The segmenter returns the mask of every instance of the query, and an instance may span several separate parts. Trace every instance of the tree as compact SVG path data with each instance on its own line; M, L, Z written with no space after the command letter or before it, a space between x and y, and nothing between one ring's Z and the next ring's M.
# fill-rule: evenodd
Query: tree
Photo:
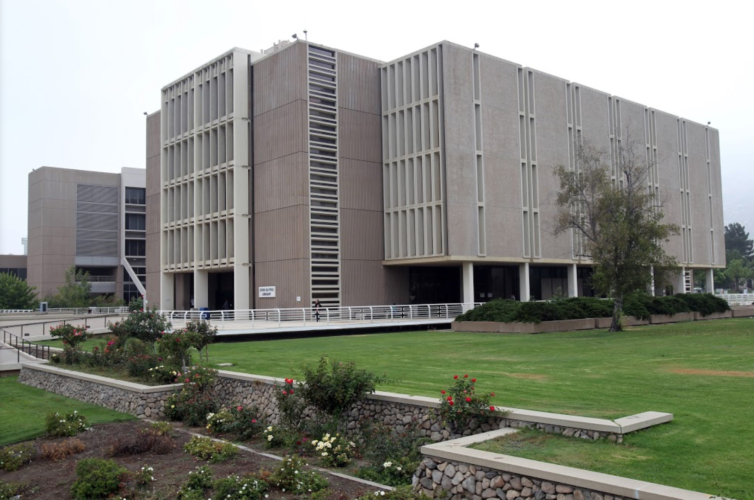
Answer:
M557 195L559 210L555 228L556 235L573 229L578 255L591 258L594 264L592 285L597 291L614 299L613 318L610 331L619 331L624 298L632 293L648 290L652 283L652 269L656 279L663 280L668 273L677 268L676 260L665 252L662 245L670 236L678 233L678 226L664 223L661 200L647 187L652 165L635 153L636 147L627 133L624 141L616 148L614 169L606 162L607 154L587 144L581 145L576 152L576 170L560 165L554 170L560 181L560 190Z
M744 226L739 223L732 223L724 227L725 232L724 234L726 251L738 251L743 259L749 260L754 258L754 241L749 238L749 233L746 232Z
M91 300L90 295L91 289L91 285L89 281L90 276L88 272L84 272L80 270L77 272L75 266L71 266L65 273L65 283L60 287L55 295L49 295L45 297L45 300L51 308L78 308L89 307Z
M30 285L24 280L10 273L0 273L0 309L36 309L38 305L38 301L36 295L36 288Z
M745 283L748 280L754 278L754 271L749 267L746 264L742 259L736 259L729 262L727 267L723 274L729 283L732 283L737 293L740 291L740 285Z

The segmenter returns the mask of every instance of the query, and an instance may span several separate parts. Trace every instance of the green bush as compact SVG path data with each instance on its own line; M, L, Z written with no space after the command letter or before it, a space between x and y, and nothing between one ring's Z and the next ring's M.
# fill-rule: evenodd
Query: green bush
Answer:
M275 392L275 397L280 415L280 423L282 427L291 430L302 430L306 423L304 419L305 411L307 403L302 396L302 392L295 390L293 379L286 378L284 386Z
M446 390L441 391L439 414L445 422L449 423L454 431L461 432L465 430L473 419L488 415L495 411L495 407L490 405L490 397L494 397L494 393L484 394L476 394L475 389L476 378L469 378L466 374L462 376L454 375L454 384Z
M49 435L55 437L68 437L77 435L80 432L88 430L87 418L76 411L63 415L55 413L46 414L46 430Z
M303 469L307 464L297 455L292 456L284 458L280 468L276 469L270 478L270 483L288 493L296 495L303 494L310 494L328 487L328 480L315 471L307 471Z
M191 455L203 460L208 460L212 463L217 463L225 461L235 457L238 453L239 448L230 443L218 442L206 437L193 436L189 442L184 445L184 450Z
M132 311L124 321L110 325L110 329L116 336L118 340L118 347L123 347L129 338L135 338L147 343L152 343L158 340L165 332L170 330L172 325L165 317L157 313L156 309L144 311Z
M708 316L712 314L725 312L731 309L727 301L712 294L706 293L708 294L678 294L674 296L685 302L692 311L698 312L703 316Z
M0 470L11 471L17 470L25 464L30 462L34 456L35 452L34 446L30 443L19 443L19 444L8 446L0 449Z
M264 428L259 411L254 407L245 407L238 405L230 408L223 408L218 412L207 415L207 429L212 432L225 433L233 434L242 440L249 440L261 434Z
M77 480L72 484L71 492L74 498L78 500L98 500L115 494L119 491L121 482L123 477L128 471L120 466L112 460L108 460L95 458L87 458L79 461L76 466L76 470Z
M375 491L374 493L365 495L357 498L356 500L426 500L430 498L421 492L417 492L410 486L403 486L397 487L392 491Z
M165 412L167 417L172 420L179 420L190 426L206 426L206 416L217 411L218 405L209 390L217 375L218 371L197 365L182 371L177 371L177 382L183 382L183 387L180 393L171 395L166 401Z
M264 496L268 489L268 484L255 476L250 474L243 477L243 478L236 475L231 475L226 478L216 480L213 485L214 491L213 500L259 500Z
M303 379L298 389L307 405L313 407L323 414L338 418L355 403L365 400L368 395L374 392L377 384L386 381L385 378L355 367L354 363L345 363L323 356L315 367L306 366L302 369Z
M28 486L24 483L7 482L0 480L0 500L12 500L18 498L22 498L22 494L25 493Z
M314 448L315 455L319 457L323 464L330 467L344 467L351 462L354 452L355 444L336 433L332 435L328 433L324 435L321 440L314 440L310 443Z
M399 432L382 423L368 424L359 431L359 441L363 443L362 450L363 458L370 464L357 470L357 476L365 479L392 486L411 484L411 477L423 458L420 452L420 447L432 441L418 433L418 423L405 425L403 430Z
M513 300L495 299L468 311L455 319L458 321L483 321L506 322L512 322L516 321L516 317L521 303Z
M184 483L178 491L176 496L177 500L204 500L205 496L204 492L212 487L213 483L213 475L212 470L205 465L197 468L195 471L190 471L188 480Z

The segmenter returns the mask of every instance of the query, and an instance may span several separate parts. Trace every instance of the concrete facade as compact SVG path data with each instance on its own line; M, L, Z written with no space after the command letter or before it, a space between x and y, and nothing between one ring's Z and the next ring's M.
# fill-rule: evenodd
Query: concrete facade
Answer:
M663 200L664 220L678 224L682 231L665 245L684 267L673 284L676 291L688 290L693 272L725 267L718 130L446 41L386 63L302 41L280 44L260 54L235 48L163 88L163 110L147 117L147 169L160 169L159 194L147 183L149 207L160 205L160 222L148 215L147 253L160 253L161 265L147 269L147 287L160 289L160 305L163 309L308 307L315 299L328 306L443 301L484 301L500 297L524 300L589 294L588 277L591 267L578 234L553 235L558 181L552 173L559 164L576 169L574 151L584 140L611 155L632 141L652 167L647 186ZM274 287L275 293L260 297L261 288Z
M27 277L27 255L22 255L4 254L0 256L0 273L8 273L25 280Z
M126 193L137 195L133 190L144 189L144 170L123 168L119 174L46 167L40 167L29 174L29 248L27 282L36 287L40 298L55 293L64 282L65 272L72 266L90 272L93 295L112 294L127 299L132 290L124 289L124 273L120 259L125 256L136 264L143 262L145 257L140 244L129 244L129 240L143 240L143 231L136 228L141 226L145 210L143 203L127 203Z

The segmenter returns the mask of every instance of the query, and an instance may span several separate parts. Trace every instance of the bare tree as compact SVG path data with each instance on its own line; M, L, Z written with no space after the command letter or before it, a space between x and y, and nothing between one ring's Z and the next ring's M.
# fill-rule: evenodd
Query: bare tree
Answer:
M635 153L636 147L628 135L617 147L612 157L588 144L582 144L576 151L576 168L571 169L561 165L554 170L560 181L560 190L557 196L559 210L556 222L556 234L573 230L578 254L593 261L592 286L600 293L612 297L615 303L610 331L621 331L620 319L625 296L631 293L648 290L652 283L653 275L663 280L666 275L678 267L675 258L667 255L661 244L679 231L675 224L663 224L662 202L650 186L649 179L654 165Z

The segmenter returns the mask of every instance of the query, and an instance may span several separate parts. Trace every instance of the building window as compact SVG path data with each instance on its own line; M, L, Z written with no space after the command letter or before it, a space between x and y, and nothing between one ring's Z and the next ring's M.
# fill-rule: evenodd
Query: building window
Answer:
M126 214L126 230L134 230L145 231L145 214Z
M125 204L145 205L145 188L136 188L126 187L126 197Z
M125 250L126 256L143 256L146 254L145 249L145 240L126 240L126 246Z
M5 273L15 276L26 281L27 277L27 268L0 268L0 274Z

